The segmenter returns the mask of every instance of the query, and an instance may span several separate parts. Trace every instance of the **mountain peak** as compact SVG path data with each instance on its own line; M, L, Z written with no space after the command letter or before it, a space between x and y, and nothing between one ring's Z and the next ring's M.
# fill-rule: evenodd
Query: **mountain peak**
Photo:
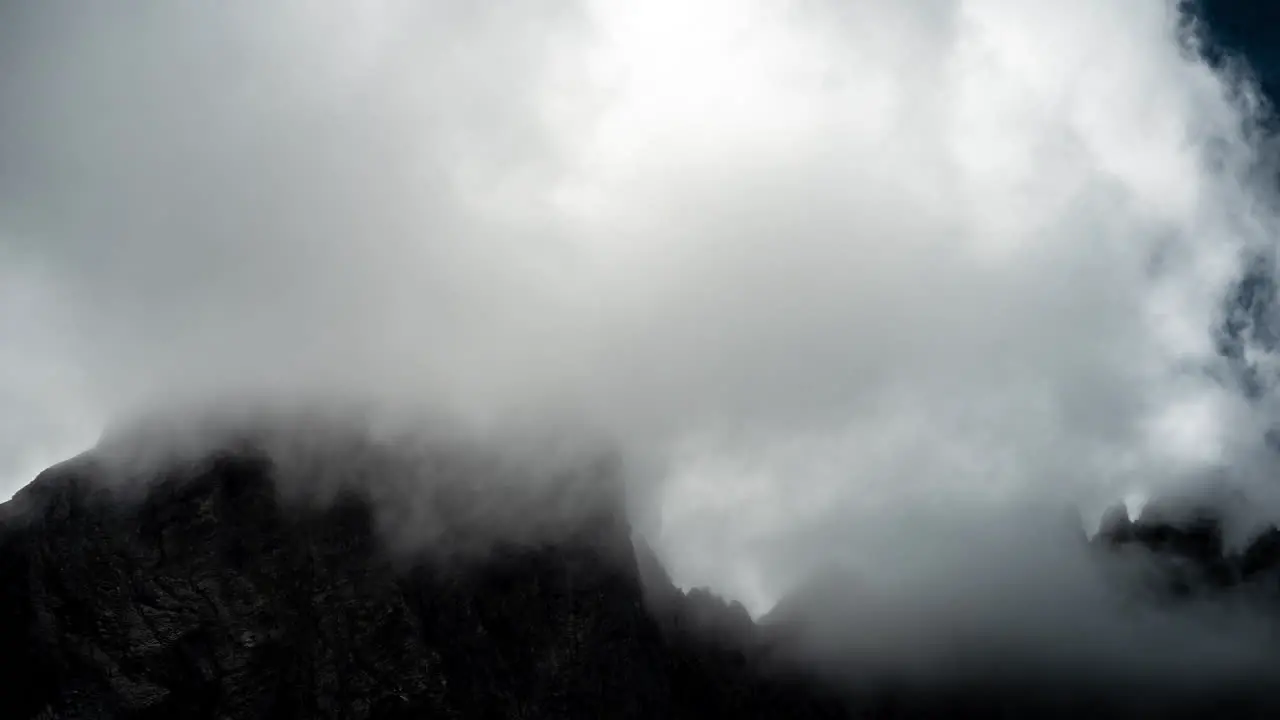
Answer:
M588 481L574 474L519 485L510 464L453 447L442 455L364 453L326 471L352 477L318 478L295 474L323 468L316 457L282 457L240 446L153 466L148 477L123 476L112 457L91 453L48 470L7 505L0 523L0 636L0 696L15 717L212 718L621 717L833 717L840 709L793 682L773 678L738 652L664 629L647 609L622 507L569 497ZM406 475L408 458L429 463ZM512 472L510 478L468 474Z

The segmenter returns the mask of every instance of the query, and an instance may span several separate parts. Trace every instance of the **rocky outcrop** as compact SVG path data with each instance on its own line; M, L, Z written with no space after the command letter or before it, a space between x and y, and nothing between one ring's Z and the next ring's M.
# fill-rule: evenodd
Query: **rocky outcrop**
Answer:
M1280 541L1274 528L1258 534L1241 550L1230 550L1224 541L1227 511L1220 500L1203 502L1170 501L1150 503L1136 520L1119 519L1120 508L1107 513L1093 542L1101 547L1139 552L1156 565L1160 572L1155 576L1162 582L1155 592L1167 598L1181 598L1210 596L1249 589L1246 581L1280 570Z
M415 553L389 548L369 499L356 490L342 489L322 505L290 502L281 491L273 462L264 456L237 450L173 468L143 485L104 482L102 465L92 454L48 471L3 507L0 537L0 700L6 718L157 718L574 718L837 717L844 711L798 680L767 675L749 653L662 625L646 607L627 526L620 513L592 512L553 533L493 538L482 553L451 554L445 544Z
M947 633L946 619L902 625L909 608L842 574L816 579L757 626L743 609L704 590L678 590L643 541L634 543L617 494L564 483L530 486L442 483L396 501L397 486L371 478L395 475L396 467L355 446L342 448L351 482L315 482L316 464L288 462L243 444L122 475L102 453L92 453L49 470L0 509L0 703L5 716L22 719L445 718L1202 717L1274 717L1280 697L1254 686L1215 683L1213 691L1174 697L1155 685L1106 685L1107 670L1005 662L993 649ZM1134 522L1121 509L1109 514L1091 548L1101 567L1112 557L1134 559L1148 570L1140 597L1168 604L1249 596L1255 607L1280 608L1280 529L1264 533L1239 551L1225 549L1221 522L1208 510L1173 514L1158 504ZM899 651L905 637L914 648L956 642L942 657L944 673L917 674ZM459 477L500 470L495 465L438 455L431 472ZM801 646L822 647L821 666L806 666ZM477 513L499 487L504 501ZM861 629L842 626L853 615L865 623Z

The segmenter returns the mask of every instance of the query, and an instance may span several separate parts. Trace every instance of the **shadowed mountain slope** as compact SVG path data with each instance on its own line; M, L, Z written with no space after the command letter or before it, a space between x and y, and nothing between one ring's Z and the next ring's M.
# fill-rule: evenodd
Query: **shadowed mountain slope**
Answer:
M355 491L340 490L323 505L291 501L280 492L271 460L240 450L174 466L144 484L103 482L103 465L91 454L49 470L3 507L0 532L0 707L12 718L568 718L833 717L840 709L794 683L768 677L742 651L665 629L645 606L628 526L618 512L599 510L548 532L505 539L498 533L482 552L452 553L446 539L416 552L388 547L371 503Z

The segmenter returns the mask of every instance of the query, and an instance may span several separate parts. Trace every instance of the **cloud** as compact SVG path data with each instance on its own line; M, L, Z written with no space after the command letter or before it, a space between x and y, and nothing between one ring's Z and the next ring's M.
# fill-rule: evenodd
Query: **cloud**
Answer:
M1265 417L1223 381L1213 334L1243 252L1268 245L1276 220L1269 191L1256 181L1260 152L1246 85L1211 69L1188 50L1185 20L1164 0L1033 5L1008 0L827 2L533 2L500 11L451 2L368 3L82 7L64 3L14 3L1 12L0 257L4 258L2 395L21 398L0 422L21 468L88 442L111 417L141 406L238 395L354 397L430 407L471 419L577 423L614 437L654 481L638 519L681 583L709 584L763 611L798 574L834 559L862 566L885 565L875 547L919 530L903 519L922 507L983 516L1030 497L1090 506L1225 467L1255 467Z

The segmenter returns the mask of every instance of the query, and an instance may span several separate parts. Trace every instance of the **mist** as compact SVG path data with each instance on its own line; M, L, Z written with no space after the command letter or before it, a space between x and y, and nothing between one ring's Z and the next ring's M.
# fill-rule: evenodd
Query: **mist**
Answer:
M835 565L903 597L952 599L917 615L983 632L998 618L1017 643L1067 646L1092 659L1160 637L1200 648L1227 642L1222 668L1257 662L1253 619L1224 635L1146 629L1116 645L1119 621L1077 545L1027 542L1042 516L1026 508L1069 508L1090 531L1103 507L1118 500L1223 483L1250 496L1258 524L1280 512L1265 436L1276 413L1269 384L1242 391L1239 362L1265 369L1275 361L1250 316L1236 334L1237 357L1223 356L1221 330L1248 262L1271 257L1277 222L1268 109L1244 63L1206 63L1198 24L1173 0L1036 4L1016 0L528 2L498 10L461 2L169 3L139 1L92 7L55 1L5 3L0 12L0 477L9 495L46 466L91 446L113 424L165 408L354 403L402 418L424 414L493 438L519 426L616 449L627 475L634 523L682 586L706 585L762 616L791 588ZM1089 630L1033 611L1047 594L1072 597ZM1169 652L1113 655L1158 664Z

